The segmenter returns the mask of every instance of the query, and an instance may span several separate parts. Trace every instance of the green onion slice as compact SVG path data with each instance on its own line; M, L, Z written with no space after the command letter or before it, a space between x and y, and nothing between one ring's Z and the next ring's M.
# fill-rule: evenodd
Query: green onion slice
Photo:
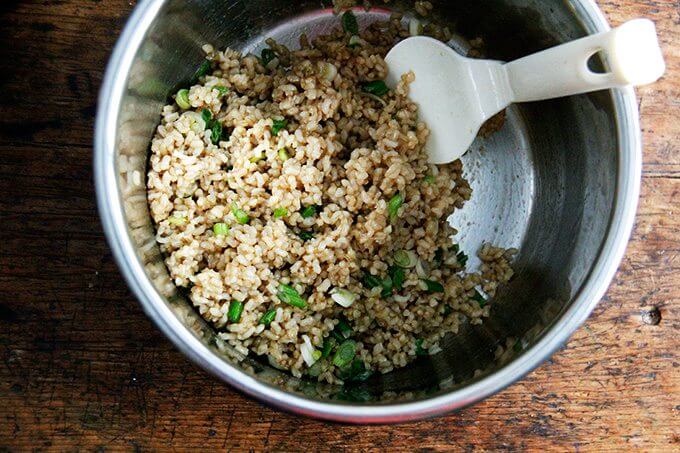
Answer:
M403 197L399 192L392 197L388 203L388 212L391 222L393 222L397 219L398 212L404 201Z
M341 17L342 25L344 31L352 34L353 35L358 35L359 31L358 23L356 17L351 10L347 10Z
M381 97L389 92L389 89L383 80L377 80L376 81L366 82L362 84L362 88L364 92L372 94Z
M416 265L418 258L415 252L411 251L403 250L398 250L394 255L394 263L398 266L404 268L412 268Z
M191 106L188 95L189 95L189 90L187 89L180 89L177 93L175 97L175 100L178 106L183 109L189 109Z
M227 235L229 232L229 226L225 223L220 222L213 225L213 231L215 235L216 236Z
M270 309L263 314L259 321L259 324L264 324L262 325L268 326L273 322L276 316L276 310L272 309Z
M277 297L283 302L298 308L306 308L306 302L300 295L292 286L284 284L280 284L278 294L277 292Z
M285 208L278 208L274 210L273 215L274 218L277 219L284 217L288 215L288 210Z
M235 206L232 208L232 212L236 220L239 224L248 224L250 219L248 215L244 210Z
M424 279L423 280L427 287L427 291L430 293L443 293L444 289L443 285L438 282L432 280Z
M229 321L237 324L240 320L242 312L243 312L244 306L243 302L238 301L234 300L230 304L227 315Z
M339 345L333 358L333 364L339 367L342 367L348 364L354 359L356 352L356 343L352 340L347 340Z
M286 127L288 123L285 119L280 120L276 119L273 119L273 122L271 130L273 135L277 137L278 133Z

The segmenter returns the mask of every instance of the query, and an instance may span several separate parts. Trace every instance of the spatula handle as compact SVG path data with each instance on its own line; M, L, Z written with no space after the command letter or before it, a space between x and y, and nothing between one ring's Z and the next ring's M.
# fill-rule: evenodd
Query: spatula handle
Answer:
M658 40L654 23L646 19L636 19L610 31L586 37L505 64L513 97L513 102L523 102L554 98L570 95L630 85L642 85L652 83L661 77L666 69ZM589 59L599 51L604 57L608 70L604 73L597 73L590 69L588 63Z

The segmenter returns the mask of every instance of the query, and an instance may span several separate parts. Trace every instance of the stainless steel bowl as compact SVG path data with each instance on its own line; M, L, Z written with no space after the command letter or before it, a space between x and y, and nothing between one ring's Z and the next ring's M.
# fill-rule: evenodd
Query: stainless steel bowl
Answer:
M511 107L504 129L486 139L479 139L463 160L475 193L472 200L452 220L459 226L462 248L473 253L483 241L521 249L514 265L516 276L496 296L490 318L481 326L464 325L459 335L446 337L442 352L356 387L340 388L296 379L248 356L244 358L217 339L211 327L205 324L169 279L156 243L145 199L144 177L150 140L167 96L188 80L203 57L200 47L206 42L255 52L269 35L292 45L303 28L312 35L338 23L336 18L316 0L149 0L140 2L128 22L110 60L101 92L96 128L94 165L99 209L108 239L126 280L153 321L193 361L231 385L275 407L319 418L360 423L397 422L437 415L478 401L513 383L549 357L583 323L608 286L623 255L633 222L639 191L641 155L637 106L633 90L617 90ZM434 20L458 32L460 40L483 37L489 57L508 60L609 27L592 0L463 0L459 1L434 1ZM395 2L389 8L411 15L412 2ZM377 17L390 13L378 8L362 15Z

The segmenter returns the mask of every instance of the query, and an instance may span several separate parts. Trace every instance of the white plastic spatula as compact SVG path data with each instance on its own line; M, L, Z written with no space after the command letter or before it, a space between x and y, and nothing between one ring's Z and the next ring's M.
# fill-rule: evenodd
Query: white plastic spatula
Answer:
M419 118L429 126L431 133L427 146L430 163L449 163L462 156L471 145L483 123L512 103L541 100L611 88L652 83L663 75L665 67L653 22L639 18L610 31L586 37L507 63L463 57L445 44L432 38L419 36L406 39L395 46L386 57L389 70L387 85L394 87L402 74L412 70L417 78L410 86L410 98L419 105ZM609 72L596 74L588 66L588 59L601 50L608 64Z

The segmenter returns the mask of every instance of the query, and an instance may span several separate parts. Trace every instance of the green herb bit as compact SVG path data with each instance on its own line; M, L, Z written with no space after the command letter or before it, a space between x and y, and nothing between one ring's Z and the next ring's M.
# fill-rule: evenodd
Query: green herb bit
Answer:
M353 48L354 48L360 45L361 43L361 38L357 35L352 35L349 40L348 43L348 47Z
M223 129L221 123L218 121L214 121L211 128L211 142L216 145L218 144L222 136Z
M202 118L205 122L207 126L211 121L212 119L212 113L209 109L205 108L203 110L202 108L201 115Z
M389 276L384 279L381 282L382 289L381 293L381 297L384 298L388 297L392 294L393 290L393 285L392 278Z
M288 210L285 208L278 208L274 210L273 215L274 218L277 219L284 217L288 215Z
M199 79L207 74L211 67L211 65L209 61L205 60L199 67L195 73L191 81L192 85L196 83Z
M428 351L422 347L424 340L422 339L417 339L415 342L416 350L416 352L415 350L417 356L426 356L428 355Z
M316 206L312 205L305 207L301 212L301 216L306 219L306 218L310 218L316 214L317 210Z
M249 223L250 218L249 217L247 213L243 209L239 208L235 205L232 209L232 212L235 218L238 223L243 225Z
M397 218L398 212L404 202L403 197L400 193L397 193L389 200L388 205L388 213L390 218L390 222L394 222Z
M328 337L324 339L324 340L321 352L322 354L322 358L328 358L331 353L333 348L337 345L337 341L335 337Z
M389 92L389 89L383 80L377 80L376 81L366 82L362 84L362 88L364 92L372 94L381 97Z
M272 309L270 309L263 314L259 321L259 324L264 324L262 325L268 326L273 322L276 316L276 310Z
M405 272L403 268L396 266L391 266L388 272L390 276L392 284L392 288L398 291L403 288L403 284L405 280Z
M187 89L180 89L177 93L175 97L175 100L178 106L183 109L189 109L191 106L189 99L189 90Z
M342 25L344 31L349 33L353 35L358 35L359 31L358 23L356 17L351 10L347 10L341 17Z
M168 222L172 225L180 226L185 224L187 221L186 217L176 216L172 216L168 218Z
M272 61L276 58L276 54L273 49L268 48L266 48L262 50L261 54L261 58L263 66L267 67L271 61Z
M415 266L418 258L416 254L412 251L402 250L398 250L394 255L393 259L395 264L400 267L405 268L411 268Z
M352 362L348 364L343 367L339 368L338 373L338 377L344 381L353 382L362 382L366 380L373 374L371 370L367 369L363 361L358 358L354 358Z
M458 263L464 268L468 260L468 257L465 253L461 251L456 256Z
M298 308L306 308L306 302L301 296L292 286L284 284L280 284L279 291L276 296L283 302Z
M252 163L256 163L264 159L265 157L264 152L260 151L259 153L249 158L249 161Z
M310 377L317 377L324 371L324 367L323 363L319 360L315 359L316 360L312 366L308 368L307 373ZM313 355L313 359L316 354L317 353L321 353L318 351L314 351Z
M213 231L215 235L216 236L227 235L229 232L229 226L225 223L221 223L221 222L213 225Z
M444 289L443 285L438 282L430 280L425 279L422 281L424 281L427 287L427 291L430 293L443 293Z
M244 306L243 302L238 301L234 300L230 304L227 315L228 320L233 323L238 323L240 320L242 312L243 312Z
M443 315L446 316L447 316L453 312L453 310L450 305L446 304L448 305L444 305L443 311Z
M310 240L314 238L314 232L302 231L298 233L298 237L304 241L306 241Z
M362 281L363 285L368 289L371 289L382 286L382 282L381 279L367 272L364 272L364 277L363 275Z
M435 267L439 267L443 264L444 250L440 248L436 250L434 257L433 263Z
M423 180L426 184L433 184L435 181L435 177L432 175L426 175Z
M356 352L356 343L352 340L347 340L339 345L333 358L333 364L338 367L342 367L347 365L354 359Z
M220 96L222 96L226 95L229 91L230 90L226 87L219 85L215 86L214 85L213 89L218 91Z
M479 291L475 290L475 294L472 297L472 299L479 303L480 308L482 308L487 304L487 300L484 297Z
M340 333L343 339L348 339L352 334L352 330L350 326L346 320L342 318L340 318L338 323L336 326L336 331L337 329Z
M277 136L279 132L285 128L287 127L288 121L284 119L280 120L276 119L273 119L273 123L271 128L273 136Z
M279 159L283 162L287 161L290 157L285 147L278 149L278 155Z
M460 248L458 244L453 244L450 248L449 246L449 251L453 252L454 253L458 253L460 250Z

